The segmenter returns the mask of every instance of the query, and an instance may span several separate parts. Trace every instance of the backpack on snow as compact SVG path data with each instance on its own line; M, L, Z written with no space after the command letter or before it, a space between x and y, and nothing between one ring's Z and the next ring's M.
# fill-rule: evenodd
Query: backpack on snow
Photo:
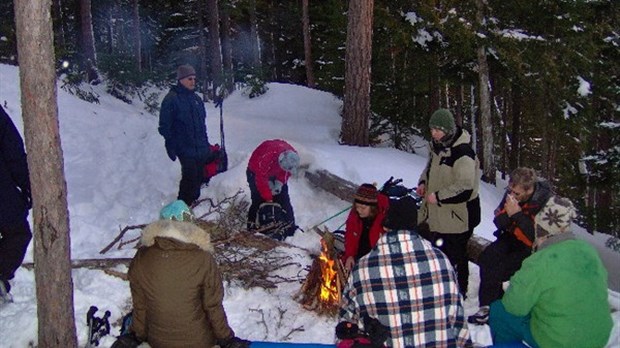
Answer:
M259 207L254 224L256 230L273 238L281 240L293 234L297 226L293 226L293 221L290 221L287 212L280 204L273 202L264 202Z
M338 348L381 348L386 347L384 343L390 335L389 327L385 326L377 318L372 318L368 315L364 315L364 331L360 330L356 324L344 321L339 323L336 327L336 335L339 340L336 346Z
M422 199L416 192L416 188L408 188L402 184L402 179L395 179L391 176L383 185L381 189L381 193L388 197L390 206L394 205L398 205L405 208L404 209L414 214L413 221L417 221L417 215Z
M211 153L209 161L205 164L203 172L204 182L208 183L212 177L227 170L228 164L228 160L227 155L225 149L218 144L213 144L215 145L210 145L210 149Z

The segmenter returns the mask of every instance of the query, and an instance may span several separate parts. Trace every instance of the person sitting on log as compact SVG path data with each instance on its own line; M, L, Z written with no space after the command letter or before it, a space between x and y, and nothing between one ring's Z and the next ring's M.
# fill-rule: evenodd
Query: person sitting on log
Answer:
M488 320L489 304L503 296L503 282L507 281L521 266L523 260L531 254L531 248L534 241L534 219L552 194L550 184L537 176L534 170L530 168L520 167L512 171L508 184L508 188L495 212L494 222L497 228L494 235L498 238L483 250L479 257L480 277L480 285L478 295L480 309L474 314L468 317L468 321L473 324L486 324Z
M223 305L224 289L220 273L215 259L209 233L193 223L193 213L182 200L177 200L166 206L160 212L161 219L148 225L143 231L140 242L141 245L130 264L128 273L133 305L133 313L128 333L120 337L115 347L135 347L135 342L147 341L151 347L181 348L192 347L211 347L218 343L222 348L248 348L250 342L237 337L229 325Z
M489 325L491 329L494 344L504 346L526 342L528 347L552 348L561 347L607 347L613 324L608 298L608 273L602 262L596 249L586 241L578 240L571 230L572 221L576 216L575 208L569 199L553 195L535 218L535 234L533 246L533 254L524 260L522 266L510 279L510 284L502 299L494 301L490 307Z
M376 244L381 234L384 233L383 222L388 205L388 198L382 193L378 192L377 188L373 184L365 183L360 185L353 197L353 205L348 216L346 221L344 237L345 241L345 249L342 258L345 268L349 273L357 260L368 253Z

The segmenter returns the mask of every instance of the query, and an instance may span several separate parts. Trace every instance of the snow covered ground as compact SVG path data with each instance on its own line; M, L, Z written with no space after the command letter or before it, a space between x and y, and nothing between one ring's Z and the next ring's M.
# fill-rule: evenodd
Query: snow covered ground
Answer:
M72 258L133 257L133 248L114 249L103 255L98 252L113 240L124 226L147 223L157 219L160 208L176 198L180 171L180 163L170 161L166 155L162 138L157 131L158 117L145 112L140 101L128 105L106 94L101 86L96 89L100 95L100 104L87 103L59 89L58 93L59 115L70 216ZM426 160L423 155L410 154L386 147L364 148L337 145L340 128L339 109L343 103L331 94L294 85L269 84L269 91L259 98L249 99L239 90L224 101L224 114L229 170L212 179L210 186L202 190L202 197L224 198L242 189L248 192L245 171L251 151L265 139L284 138L299 151L302 161L311 170L324 168L354 183L373 182L381 184L391 176L404 179L405 186L414 186ZM324 343L333 343L336 320L318 316L301 308L292 298L301 284L286 282L273 291L256 288L248 290L228 285L224 303L230 323L239 337L253 340ZM110 322L118 322L130 306L130 294L127 282L98 270L76 269L73 273L76 327L81 347L87 342L86 312L92 304L111 312ZM26 347L37 340L37 324L34 273L21 267L12 283L14 301L0 310L0 347ZM346 208L349 204L315 188L301 176L290 180L290 192L298 224L305 229ZM0 101L21 131L22 126L18 68L0 64ZM496 187L481 183L482 224L475 231L479 235L493 241L492 214L501 197L505 184ZM478 267L470 263L471 274L468 298L465 302L466 316L477 310ZM616 310L613 315L615 324L608 347L620 347L620 294L610 291L610 302ZM610 270L611 287L618 291L620 254L603 250L603 257ZM287 242L319 252L319 236L312 232L298 233ZM212 143L219 143L219 110L207 103L209 137ZM295 275L311 262L309 254L290 248L290 253L303 267L290 267L290 276ZM473 340L482 345L492 344L487 326L471 327ZM327 222L326 227L334 230L344 222L345 214ZM602 249L603 235L586 236L580 228L575 229ZM108 335L101 342L100 347L109 347L115 338ZM32 242L25 260L32 263ZM131 231L125 239L139 236L137 231ZM119 326L114 325L112 335L118 334Z

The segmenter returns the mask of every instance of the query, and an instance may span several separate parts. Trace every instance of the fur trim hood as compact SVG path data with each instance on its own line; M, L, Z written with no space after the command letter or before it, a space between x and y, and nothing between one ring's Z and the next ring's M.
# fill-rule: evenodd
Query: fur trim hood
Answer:
M182 242L195 245L205 251L213 252L213 247L210 241L210 237L209 233L192 223L172 220L159 220L148 225L143 231L141 239L141 245L148 247L154 245L156 237L170 238Z

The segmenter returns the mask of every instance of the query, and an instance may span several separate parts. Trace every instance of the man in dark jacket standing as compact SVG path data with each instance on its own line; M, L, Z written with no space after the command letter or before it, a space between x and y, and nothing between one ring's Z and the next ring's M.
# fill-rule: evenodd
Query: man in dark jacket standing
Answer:
M0 105L0 191L2 197L0 201L0 303L12 301L9 280L13 278L16 270L21 264L32 236L29 224L27 220L28 212L32 205L28 165L23 141L18 131L9 116Z
M548 182L538 178L534 170L530 168L521 167L516 169L511 173L506 193L495 211L494 222L497 228L495 234L497 239L484 249L479 257L480 275L479 302L480 308L478 312L468 318L469 323L480 324L486 324L489 316L489 304L503 296L503 290L502 283L508 280L521 266L524 259L530 256L535 238L535 230L534 221L536 216L552 195L550 186Z
M210 150L207 133L206 120L206 112L203 101L194 91L196 84L196 73L193 67L189 65L180 65L177 70L178 85L173 86L162 102L159 123L159 133L164 137L166 151L170 159L174 162L178 156L181 166L181 180L179 186L178 199L183 200L189 207L200 197L200 188L203 181L204 164L209 160Z

